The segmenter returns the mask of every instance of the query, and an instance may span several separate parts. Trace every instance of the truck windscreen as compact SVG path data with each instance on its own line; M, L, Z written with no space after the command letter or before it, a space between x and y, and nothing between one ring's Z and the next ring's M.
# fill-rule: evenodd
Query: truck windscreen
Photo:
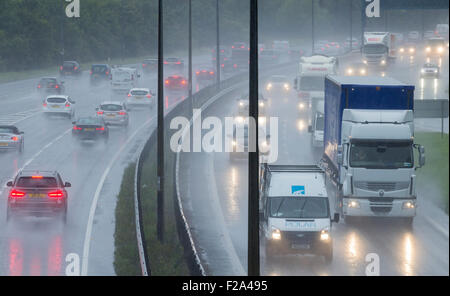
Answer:
M363 52L366 54L385 54L387 51L387 47L381 44L368 44L363 47Z
M270 216L276 218L325 218L329 217L329 213L328 202L327 198L323 197L306 197L291 196L287 197L270 197Z
M356 141L351 143L350 152L350 166L354 168L388 169L408 168L412 168L414 163L413 158L413 149L411 141L392 142L380 141Z

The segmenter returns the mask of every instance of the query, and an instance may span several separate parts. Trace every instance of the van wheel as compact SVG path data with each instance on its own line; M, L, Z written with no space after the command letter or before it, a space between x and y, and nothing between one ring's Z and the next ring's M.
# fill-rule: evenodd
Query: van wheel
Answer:
M327 246L326 250L323 255L325 260L326 265L327 264L331 264L333 260L333 249L332 242L330 242L329 246Z

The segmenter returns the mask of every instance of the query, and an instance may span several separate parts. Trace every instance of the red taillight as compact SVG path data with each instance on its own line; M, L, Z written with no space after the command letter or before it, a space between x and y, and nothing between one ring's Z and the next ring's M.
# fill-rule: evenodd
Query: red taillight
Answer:
M177 63L176 61L176 64L180 64L182 63L178 61Z
M181 84L186 85L186 80L182 80L181 83Z
M237 64L234 64L233 67L236 68L237 68Z
M214 72L212 71L211 70L210 75L214 75Z
M233 50L235 47L236 46L232 46Z
M10 140L17 141L18 141L18 137L14 136L10 138L12 139Z
M142 64L142 67L146 67L146 64Z
M166 61L164 61L164 64L168 64L168 62Z
M9 197L10 195L10 197L15 199L22 198L25 196L25 193L14 189L12 190L11 191Z
M53 191L48 193L48 197L51 199L55 199L59 200L63 198L64 196L64 192L61 190L55 190L57 191Z
M31 177L33 178L31 179L43 179L43 176L36 175Z
M62 71L63 70L63 66L60 66L60 70Z
M67 103L65 106L66 107L70 107L71 105Z
M198 71L196 71L196 75L199 75L201 73Z
M145 97L150 98L152 97L151 94L146 94L148 95Z
M105 74L108 75L109 75L109 71L106 71Z
M165 84L169 84L170 82L171 81L167 80L166 79Z
M221 64L221 67L224 68L224 64Z
M75 126L74 125L73 130L82 130L82 128L77 126Z
M125 113L127 112L119 112L119 115L123 115L122 116L127 114Z
M74 70L78 70L78 66L77 68L75 65Z
M38 88L41 88L41 85L39 83Z
M97 131L103 131L106 129L103 127L99 127L101 128L96 128Z
M128 97L131 97L133 95L129 94L128 93Z
M99 115L103 115L105 113L102 111L98 111L97 114Z
M55 85L55 88L58 89L59 87L59 85Z
M47 107L47 103L43 103L43 107Z
M93 73L92 69L90 72L90 75L94 74Z

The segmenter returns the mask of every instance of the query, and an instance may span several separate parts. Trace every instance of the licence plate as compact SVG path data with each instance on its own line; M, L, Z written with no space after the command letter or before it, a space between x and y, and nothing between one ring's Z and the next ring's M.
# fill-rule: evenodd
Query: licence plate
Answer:
M84 131L94 131L94 128L85 128Z
M114 118L115 116L115 114L108 114L107 117L109 117Z
M0 146L4 146L2 147L8 146L8 143L0 143Z
M310 245L308 244L291 244L291 248L294 249L310 249Z
M46 196L46 194L29 194L27 195L31 198L45 198Z
M135 98L139 100L144 98L141 96L135 96Z
M61 106L57 105L53 105L52 108L59 108Z

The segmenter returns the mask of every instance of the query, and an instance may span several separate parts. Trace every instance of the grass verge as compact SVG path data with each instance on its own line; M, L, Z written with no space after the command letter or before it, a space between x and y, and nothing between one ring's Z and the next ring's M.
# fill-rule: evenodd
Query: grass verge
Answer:
M444 134L442 138L440 133L430 132L417 132L415 135L415 142L421 144L425 147L426 155L426 164L424 167L417 170L417 189L419 194L428 196L448 213L449 207L449 138L449 134Z

